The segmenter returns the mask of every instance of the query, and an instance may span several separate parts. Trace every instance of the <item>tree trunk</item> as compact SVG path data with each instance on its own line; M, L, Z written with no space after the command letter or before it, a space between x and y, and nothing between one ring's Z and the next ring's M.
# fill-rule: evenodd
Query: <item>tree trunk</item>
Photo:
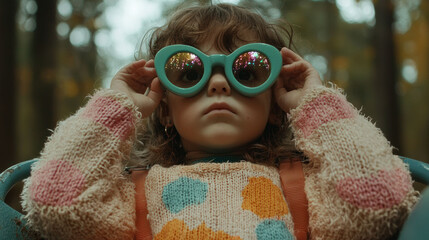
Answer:
M375 30L375 49L376 53L375 66L375 91L378 96L376 99L376 120L377 124L381 129L387 138L395 148L401 149L401 125L398 102L398 96L396 92L397 76L397 72L393 26L393 17L394 7L391 0L379 0L375 2L376 21Z
M44 143L50 134L49 129L54 129L56 121L55 112L56 101L55 97L56 77L56 45L57 41L56 28L56 0L36 0L38 8L36 15L36 22L37 26L34 32L33 51L33 75L32 90L33 106L35 110L34 123L34 129L35 157L41 151Z
M15 53L16 33L16 23L15 18L19 1L12 0L10 1L0 1L0 31L1 35L0 40L0 77L1 75L0 88L0 155L2 159L0 162L0 171L2 171L16 161L16 139L15 135L16 123L16 98L15 100L17 84L16 72L16 57Z

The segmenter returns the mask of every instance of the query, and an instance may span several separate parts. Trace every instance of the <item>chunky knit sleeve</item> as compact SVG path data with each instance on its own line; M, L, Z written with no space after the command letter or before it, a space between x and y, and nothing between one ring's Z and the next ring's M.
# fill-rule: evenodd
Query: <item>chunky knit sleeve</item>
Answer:
M130 154L135 136L135 126L140 117L138 112L132 102L123 94L110 90L99 90L89 101L86 106L82 108L74 115L59 124L46 144L39 161L32 167L31 176L24 183L24 189L22 194L23 206L26 216L31 227L41 232L46 239L132 239L135 228L135 211L134 186L131 180L123 174L123 162Z
M392 152L392 148L380 130L376 127L346 100L344 96L339 90L323 87L309 91L302 103L289 114L291 125L294 134L297 148L303 152L309 158L310 162L304 165L305 183L305 189L309 204L309 222L311 239L385 239L394 234L399 229L410 210L417 200L416 193L413 189L409 171L406 165L396 156Z

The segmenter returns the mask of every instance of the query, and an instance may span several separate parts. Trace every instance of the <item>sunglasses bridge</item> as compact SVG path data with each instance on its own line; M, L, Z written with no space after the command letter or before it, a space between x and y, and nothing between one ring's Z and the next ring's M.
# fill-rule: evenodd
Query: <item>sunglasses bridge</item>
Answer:
M225 61L227 57L226 55L222 54L212 54L214 55L210 55L209 57L212 67L219 66L223 66L225 65Z

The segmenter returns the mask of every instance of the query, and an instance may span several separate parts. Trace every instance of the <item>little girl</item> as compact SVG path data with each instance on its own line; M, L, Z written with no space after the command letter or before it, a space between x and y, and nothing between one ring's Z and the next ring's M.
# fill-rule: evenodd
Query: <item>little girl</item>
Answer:
M39 161L33 166L31 177L26 180L22 197L29 225L48 239L143 239L151 236L156 239L307 239L387 239L396 233L417 199L407 167L398 157L392 154L392 148L379 130L350 104L338 88L323 86L317 72L311 65L289 49L286 40L292 38L283 28L266 22L261 16L241 7L225 4L181 9L167 24L155 30L149 43L149 61L139 60L121 69L112 80L111 88L98 90L84 107L59 125L46 144ZM135 157L149 171L129 170L135 173L144 173L143 181L131 177L123 168ZM299 186L285 180L295 174L302 176L304 197L297 205L305 210L297 214L295 197L301 197ZM283 166L296 165L295 171Z

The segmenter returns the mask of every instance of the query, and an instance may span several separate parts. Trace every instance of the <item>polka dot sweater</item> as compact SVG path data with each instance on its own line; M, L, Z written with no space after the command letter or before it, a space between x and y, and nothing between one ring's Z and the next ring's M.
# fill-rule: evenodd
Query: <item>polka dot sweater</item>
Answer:
M149 171L146 182L146 191L149 214L148 218L151 226L154 239L267 239L293 239L293 222L285 199L282 192L279 175L277 169L245 162L237 163L202 163L186 166L175 166L168 168L156 166Z
M392 154L392 148L379 130L350 104L338 89L319 87L308 92L300 105L290 112L289 118L297 148L309 158L309 163L303 165L305 180L305 191L308 199L309 229L310 239L387 239L397 232L417 199L407 167L400 159ZM131 153L133 144L136 139L136 126L142 119L136 108L126 96L111 90L100 90L93 95L88 103L75 114L59 124L43 149L39 162L33 165L31 177L25 180L22 195L22 204L30 226L41 233L46 239L133 239L136 229L136 205L134 185L129 176L123 173L124 165ZM145 188L149 219L153 239L294 239L293 222L283 194L277 169L243 161L231 163L200 163L166 168L156 165L148 173Z

